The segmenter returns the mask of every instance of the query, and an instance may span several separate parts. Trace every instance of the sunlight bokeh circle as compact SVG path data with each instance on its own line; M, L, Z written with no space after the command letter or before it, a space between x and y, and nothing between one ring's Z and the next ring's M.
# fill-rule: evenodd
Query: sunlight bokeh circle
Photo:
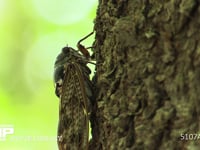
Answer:
M33 6L40 16L42 16L42 17L50 22L57 24L70 24L78 21L84 18L91 10L91 8L98 2L95 0L50 0L52 1L46 0L32 0Z
M4 0L0 0L0 16L1 18L4 14L5 9L6 5L5 3L7 2Z

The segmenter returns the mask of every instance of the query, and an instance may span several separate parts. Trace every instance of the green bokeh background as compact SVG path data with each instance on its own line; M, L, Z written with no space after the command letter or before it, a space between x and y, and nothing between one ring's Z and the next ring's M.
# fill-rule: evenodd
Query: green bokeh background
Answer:
M93 22L96 14L97 0L41 0L20 0L16 1L12 0L0 0L0 126L9 125L14 127L14 135L7 135L6 141L0 141L0 149L7 150L39 150L43 149L50 150L57 150L56 136L57 136L58 111L59 101L54 93L53 74L53 66L56 58L62 47L67 45L75 48L77 41L89 33L93 30ZM95 37L93 37L83 42L83 44L90 47ZM14 136L16 140L12 140Z

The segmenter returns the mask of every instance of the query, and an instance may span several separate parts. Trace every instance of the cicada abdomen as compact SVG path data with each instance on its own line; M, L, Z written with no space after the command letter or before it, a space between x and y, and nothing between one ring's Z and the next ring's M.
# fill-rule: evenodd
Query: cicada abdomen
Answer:
M88 150L89 132L89 125L90 101L92 98L92 84L89 78L89 74L91 73L90 69L86 65L88 61L85 57L81 55L75 50L70 47L63 47L61 54L57 58L55 65L54 78L56 85L56 94L60 99L59 116L58 137L58 144L59 150Z

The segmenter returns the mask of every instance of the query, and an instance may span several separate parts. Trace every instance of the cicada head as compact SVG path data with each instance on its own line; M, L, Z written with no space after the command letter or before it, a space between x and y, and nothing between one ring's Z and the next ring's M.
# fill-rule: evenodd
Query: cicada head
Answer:
M76 62L80 64L84 64L84 66L87 62L86 58L78 53L79 52L74 49L70 47L64 47L61 52L57 57L54 65L54 81L56 90L55 92L58 97L59 97L60 93L59 95L60 92L59 92L62 86L63 80L65 75L64 66L64 65L72 62Z

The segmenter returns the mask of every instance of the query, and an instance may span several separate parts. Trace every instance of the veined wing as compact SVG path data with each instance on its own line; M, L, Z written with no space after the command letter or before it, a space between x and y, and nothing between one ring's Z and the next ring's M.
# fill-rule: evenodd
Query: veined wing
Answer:
M62 86L61 98L59 114L59 124L58 131L59 141L58 139L59 150L87 150L88 148L88 139L89 129L88 108L88 102L84 81L85 76L81 67L80 64L74 63L69 63L64 66L65 73L64 71L65 75Z

